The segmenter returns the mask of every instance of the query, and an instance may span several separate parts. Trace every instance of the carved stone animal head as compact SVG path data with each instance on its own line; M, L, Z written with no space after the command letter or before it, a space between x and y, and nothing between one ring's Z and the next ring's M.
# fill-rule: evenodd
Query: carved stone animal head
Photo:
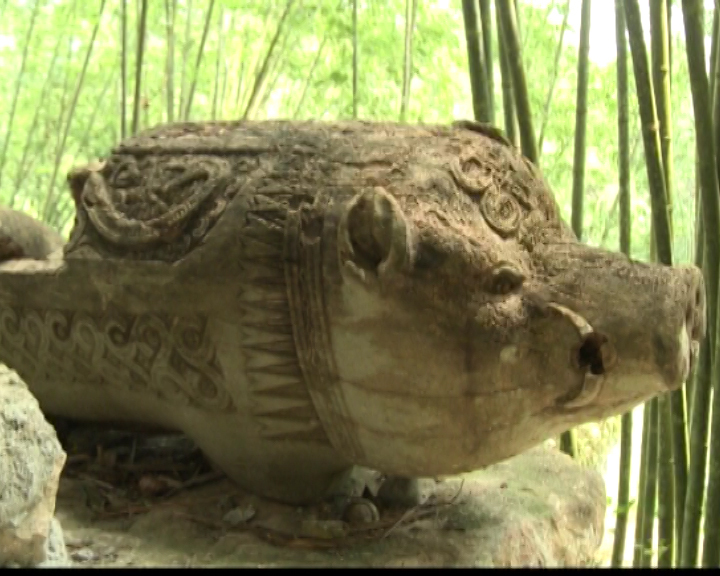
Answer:
M402 476L442 475L472 470L503 460L580 423L621 413L653 396L679 387L687 376L705 330L705 294L699 269L641 264L614 253L580 244L561 218L552 194L535 168L491 128L467 122L453 128L355 122L326 123L269 121L170 125L142 133L120 144L104 162L72 171L69 181L77 207L76 225L60 259L7 261L0 265L0 359L19 371L46 412L78 418L138 422L184 431L232 478L258 494L300 503L322 494L333 476L355 464ZM0 231L20 246L32 244L25 225L10 229L3 218Z
M373 413L356 410L367 446L385 434L386 454L372 454L374 463L387 470L468 469L509 456L580 423L619 414L657 394L677 389L686 380L705 330L705 296L702 275L695 267L668 267L634 262L625 256L580 244L561 218L551 193L533 166L501 142L482 139L465 144L450 171L434 169L432 158L419 165L403 186L376 187L359 193L346 207L338 225L340 282L332 316L341 319L333 333L341 380L354 383L345 390L347 404L372 406L371 394L384 398L388 411L376 403Z

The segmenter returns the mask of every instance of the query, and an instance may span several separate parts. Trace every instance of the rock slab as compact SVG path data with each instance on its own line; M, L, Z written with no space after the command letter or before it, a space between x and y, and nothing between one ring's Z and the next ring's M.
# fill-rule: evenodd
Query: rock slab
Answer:
M45 419L35 398L31 395L18 375L4 366L0 366L0 477L0 566L20 566L59 565L68 564L61 527L54 517L56 498L60 474L65 463L66 457L53 428Z
M94 551L82 565L119 566L350 567L557 567L593 565L602 539L606 505L604 482L597 472L586 469L555 449L541 447L469 475L426 481L434 484L433 493L420 505L398 509L380 507L379 529L349 525L341 521L323 519L321 507L297 508L278 504L239 491L227 480L179 495L139 516L96 521L83 506L83 493L78 481L64 478L58 499L58 513L70 542L80 542Z

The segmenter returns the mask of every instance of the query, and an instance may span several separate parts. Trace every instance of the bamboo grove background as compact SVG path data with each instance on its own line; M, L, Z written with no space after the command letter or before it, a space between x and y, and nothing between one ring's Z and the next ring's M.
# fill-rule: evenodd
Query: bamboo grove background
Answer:
M0 93L0 203L28 212L67 234L75 210L64 180L69 168L105 154L121 138L158 123L189 120L287 118L394 120L404 122L444 123L470 117L502 127L511 141L542 169L577 236L588 243L622 251L636 259L678 264L694 262L706 270L709 333L695 371L684 389L653 400L631 414L565 433L559 440L561 448L587 465L601 465L608 446L619 442L617 493L608 493L613 518L606 535L611 565L720 566L720 411L717 308L720 261L720 211L716 150L720 145L720 51L718 10L710 0L435 0L0 0L0 61L5 87ZM615 28L592 36L599 14ZM615 58L590 58L606 50Z

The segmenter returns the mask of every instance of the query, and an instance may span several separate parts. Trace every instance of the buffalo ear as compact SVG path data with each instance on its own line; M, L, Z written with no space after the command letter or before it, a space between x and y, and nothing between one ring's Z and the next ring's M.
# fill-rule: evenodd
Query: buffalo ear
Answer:
M359 193L350 201L345 215L344 224L349 259L358 268L377 273L381 276L389 272L401 270L408 267L412 260L412 227L397 200L382 187L376 187Z
M70 188L73 198L78 206L81 204L81 196L86 182L91 173L101 171L105 165L105 161L95 161L83 166L73 168L67 175L67 182Z

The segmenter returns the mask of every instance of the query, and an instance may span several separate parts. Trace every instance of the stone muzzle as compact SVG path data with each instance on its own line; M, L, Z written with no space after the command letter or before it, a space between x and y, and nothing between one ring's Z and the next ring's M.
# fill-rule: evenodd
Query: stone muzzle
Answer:
M537 255L541 273L534 292L546 303L572 312L574 324L585 326L581 333L584 343L578 350L578 364L593 367L596 373L602 371L602 366L617 368L626 373L659 374L667 388L674 389L683 384L696 360L700 344L706 333L706 297L702 272L695 266L665 266L631 261L624 256L579 244L569 243L549 246ZM613 361L611 366L606 362L611 356Z

